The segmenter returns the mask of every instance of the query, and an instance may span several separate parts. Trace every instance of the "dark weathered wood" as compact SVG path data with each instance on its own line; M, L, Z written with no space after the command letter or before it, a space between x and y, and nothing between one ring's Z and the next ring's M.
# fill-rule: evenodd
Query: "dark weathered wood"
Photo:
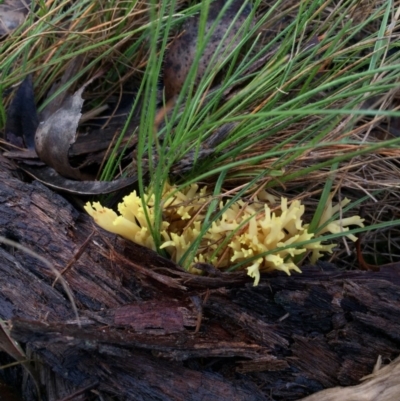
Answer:
M394 264L377 272L343 271L330 264L304 268L303 273L288 277L283 274L264 275L260 285L254 288L244 273L229 275L208 270L208 276L191 276L169 261L152 252L97 229L86 215L75 210L68 201L38 183L23 183L10 169L10 164L0 157L0 235L10 239L46 258L63 276L72 292L78 309L79 323L59 280L53 288L54 272L34 257L8 245L0 246L0 318L12 321L11 335L26 346L39 369L44 398L53 401L64 399L86 400L98 394L109 395L122 400L295 400L329 387L356 385L362 377L371 373L379 354L387 364L400 354L400 268ZM28 385L20 388L26 400L37 400L34 387L29 378ZM18 373L4 377L19 386L19 367L11 370ZM398 389L393 386L396 396L400 399Z
M400 389L400 358L398 358L389 365L382 368L364 378L362 383L356 386L346 387L338 387L326 390L305 398L301 401L340 401L344 400L361 401L396 401L399 399Z

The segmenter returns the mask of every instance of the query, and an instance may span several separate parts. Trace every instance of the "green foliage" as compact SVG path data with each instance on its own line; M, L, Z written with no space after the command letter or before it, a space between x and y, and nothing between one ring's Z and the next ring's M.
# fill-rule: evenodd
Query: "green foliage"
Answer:
M140 190L142 194L149 183L144 173L148 170L156 201L161 203L161 192L167 180L176 180L182 187L194 182L206 181L212 186L215 199L220 199L226 187L238 187L227 206L261 186L297 196L312 182L314 186L313 199L318 201L310 218L310 232L318 231L318 224L330 194L342 185L344 175L360 157L376 155L377 163L383 151L399 149L400 138L379 141L371 133L371 127L390 117L400 117L391 102L399 85L400 52L393 33L400 27L395 15L399 2L369 2L364 11L357 0L340 2L308 0L287 5L287 1L279 0L268 6L265 0L252 1L252 12L243 28L245 34L239 45L227 53L223 60L211 59L209 68L196 89L194 85L199 60L212 34L206 29L206 15L210 0L184 7L183 1L160 2L124 1L94 2L90 0L75 2L66 1L41 2L25 23L0 44L0 88L3 93L30 72L35 76L36 95L41 108L53 100L57 93L46 99L50 86L60 78L69 62L79 55L85 56L85 66L61 88L59 92L85 81L103 66L106 71L93 92L88 91L88 104L96 107L102 104L134 75L140 82L129 119L140 111L140 124L134 134L138 136L136 155ZM199 13L200 17L198 51L183 89L173 105L162 103L162 95L159 91L163 65L163 57L172 38L184 21ZM201 158L204 143L229 124L234 124L234 128L213 150L211 157ZM113 151L102 173L102 179L111 179L119 168L122 156ZM178 177L170 172L190 153L194 169ZM161 246L160 227L162 218L161 207L151 231L157 245ZM202 232L220 215L211 204ZM198 244L193 244L182 262L187 266L196 252ZM383 221L366 228L390 227L397 222ZM218 26L227 2L211 29ZM4 103L0 108L0 122L4 124ZM155 120L161 113L164 117L162 124L156 125ZM251 69L260 58L265 60L257 69ZM217 86L211 85L219 75L223 77ZM378 106L371 108L370 103L377 99ZM341 236L337 234L328 237L335 240ZM363 232L357 227L353 232Z

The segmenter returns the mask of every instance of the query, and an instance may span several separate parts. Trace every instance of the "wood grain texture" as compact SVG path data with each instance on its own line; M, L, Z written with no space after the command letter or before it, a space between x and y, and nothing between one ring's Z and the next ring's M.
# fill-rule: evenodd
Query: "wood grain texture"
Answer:
M90 400L112 395L117 400L296 400L331 387L358 386L361 378L371 373L380 354L385 366L400 354L400 268L396 265L384 267L378 272L344 271L330 264L303 268L303 274L289 277L282 274L263 275L259 287L252 287L252 281L243 274L221 274L209 269L209 276L191 276L169 261L140 246L134 245L94 227L89 218L75 209L66 199L37 183L22 182L10 164L0 156L0 235L13 240L45 257L59 271L67 270L62 274L73 293L80 317L80 328L62 286L58 283L53 287L54 273L33 257L8 246L0 246L0 317L12 322L12 334L39 363L44 399L54 401L64 399ZM20 387L21 368L17 367L0 373L5 380L22 391L25 400L37 400L32 384ZM386 401L393 398L378 398L387 391L400 399L399 389L394 380L379 381L380 390L370 399ZM0 354L0 363L9 363L9 359ZM83 245L95 228L93 237Z

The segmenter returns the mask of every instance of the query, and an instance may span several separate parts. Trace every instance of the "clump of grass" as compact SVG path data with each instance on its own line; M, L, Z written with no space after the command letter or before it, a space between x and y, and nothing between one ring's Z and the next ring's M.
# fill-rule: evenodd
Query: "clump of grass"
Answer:
M361 198L371 226L353 231L370 230L364 239L367 249L390 253L393 228L400 221L392 219L400 207L394 190L398 185L398 167L395 161L400 155L399 140L391 126L399 116L398 97L400 56L395 39L399 26L397 11L400 1L388 2L371 1L360 7L358 0L317 2L309 0L299 2L254 0L246 36L218 66L212 65L196 90L191 83L196 75L196 62L174 106L163 103L160 87L164 54L182 22L200 12L200 32L205 30L207 2L189 5L179 0L169 2L115 1L105 3L89 1L74 2L60 1L41 2L23 25L0 45L1 93L5 92L29 73L33 73L38 101L42 108L53 99L45 97L53 83L60 79L69 62L79 55L85 55L85 65L61 90L70 89L104 67L107 72L87 93L87 108L98 108L111 97L120 97L125 84L134 77L138 83L133 108L141 113L134 167L138 174L140 194L149 184L145 174L148 170L156 204L160 201L165 183L172 179L182 187L201 181L214 188L215 197L224 197L231 205L240 198L251 197L262 187L277 195L308 203L310 230L316 230L325 206L334 192L340 200L345 196L353 200L351 213L359 210ZM161 246L160 225L162 220L161 207L152 224L152 233L157 246ZM203 146L224 130L230 132L205 150ZM108 180L117 170L114 157L106 167ZM211 204L203 232L217 216ZM187 266L197 251L195 243L182 262ZM207 46L207 35L201 35L198 44L200 50ZM221 71L222 80L216 88L211 89L214 78ZM183 169L185 159L193 169ZM333 257L343 256L343 246ZM6 100L2 106L3 125ZM162 124L154 124L161 115ZM384 230L386 239L376 230Z
M215 71L204 77L196 92L189 85L194 78L195 72L188 78L188 84L178 99L173 113L166 113L168 119L158 136L154 136L154 127L149 125L149 131L142 131L138 152L138 159L148 159L155 196L167 181L172 167L192 151L191 158L197 167L178 181L183 186L199 181L218 182L220 191L237 188L231 202L255 192L260 187L269 188L281 195L288 195L293 199L303 199L314 204L314 211L308 215L311 231L316 230L319 220L332 193L351 196L358 211L358 199L363 198L365 204L375 203L378 208L379 200L371 194L374 189L387 189L387 180L396 181L395 172L384 168L390 154L394 158L399 156L399 139L385 132L386 140L377 134L385 131L391 118L397 118L399 112L391 106L398 90L398 52L391 36L399 25L391 4L370 3L370 12L364 20L357 13L356 2L326 2L323 7L317 2L310 1L295 5L287 12L286 3L277 2L263 15L243 43L243 47L233 51L226 61L226 74L220 86L212 92L208 89ZM220 130L229 125L235 126L228 136L213 149L212 157L197 161L193 154L201 155L202 145ZM275 25L280 18L286 22L276 36L267 42L262 42L261 31ZM245 76L255 62L270 53L263 66L257 71ZM399 221L379 221L378 225L370 225L366 230L395 226ZM255 39L254 45L240 59L238 55L248 41ZM372 178L383 167L385 179L381 182ZM195 243L191 254L186 255L185 266L197 251ZM366 180L364 174L360 174L361 166L364 173L368 171L372 179ZM154 236L158 238L158 223L155 219ZM209 224L218 216L210 212ZM155 152L157 163L152 163L153 156ZM256 2L255 8L260 7L263 2ZM226 96L231 87L237 88ZM205 224L204 233L210 225ZM144 191L145 183L140 187Z
M9 88L18 83L28 74L33 74L37 101L41 110L56 97L56 93L49 97L47 95L53 84L60 80L72 61L79 55L85 57L83 67L58 91L72 90L78 82L83 83L98 70L105 69L105 73L86 95L92 106L103 104L111 96L120 96L124 85L133 76L141 80L147 64L149 51L148 33L157 23L151 20L148 3L142 0L132 1L111 0L106 2L98 2L87 0L77 2L51 0L47 2L32 2L32 10L24 24L3 40L0 45L0 87L3 97ZM166 23L160 18L160 27ZM7 97L1 106L7 105ZM4 115L0 125L4 127Z

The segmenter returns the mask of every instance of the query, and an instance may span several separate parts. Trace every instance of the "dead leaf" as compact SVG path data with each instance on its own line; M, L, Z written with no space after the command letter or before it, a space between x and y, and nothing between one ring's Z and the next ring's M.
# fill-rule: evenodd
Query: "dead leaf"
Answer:
M0 6L0 36L4 35L9 33L23 23L30 9L31 0L5 0Z
M124 115L129 111L124 111L123 115L115 119L114 123L104 130L95 130L89 134L81 135L79 141L75 143L77 129L81 116L81 109L83 104L82 93L87 85L102 73L99 73L83 86L72 96L65 91L56 97L50 106L46 107L40 117L47 117L44 123L39 125L35 103L32 81L30 76L25 79L17 90L8 110L5 133L8 143L12 149L3 154L7 157L20 162L19 167L33 178L54 189L73 194L86 195L98 195L118 191L135 183L138 179L135 175L129 178L119 179L111 182L85 181L86 177L94 178L81 172L81 168L94 163L100 164L105 151L119 132L124 123ZM82 59L75 59L70 65L58 85L53 88L54 91L65 84L76 69L82 64ZM69 161L71 157L87 156L78 169L72 167ZM126 138L120 146L124 147L131 138ZM72 177L80 181L74 181L63 176ZM134 120L131 125L136 126L138 121Z
M137 182L137 177L133 176L128 178L123 178L108 182L106 181L77 181L68 179L61 176L53 169L49 167L31 167L25 164L20 164L19 167L33 178L47 186L53 189L72 194L79 195L99 195L114 192L129 186Z
M24 144L28 149L34 149L34 141L36 130L39 124L37 112L35 103L33 85L31 76L29 74L19 86L7 111L5 131L5 138L10 144L20 148L24 148Z
M235 47L237 47L245 35L246 20L251 11L251 5L247 4L242 10L243 0L234 0L222 16L218 21L218 25L213 31L201 57L197 61L197 74L195 80L196 87L209 68L211 59L214 67L218 67ZM165 53L164 71L163 73L165 89L165 97L168 100L179 94L198 54L198 39L200 15L196 15L190 19L184 24L181 34L174 40ZM213 24L217 19L225 4L225 0L216 0L209 7L205 34L210 34L210 30Z
M84 102L82 94L88 84L98 77L99 74L89 81L71 96L66 97L61 108L55 112L45 121L40 123L35 136L35 145L36 151L40 159L63 176L80 180L87 178L79 169L71 166L69 160L69 150L71 145L75 142L78 125L81 117L81 110Z
M59 81L53 84L47 96L48 99L61 88L65 86L79 71L82 67L84 60L84 56L80 55L71 60L66 67L64 73ZM56 111L60 109L65 101L68 94L68 90L65 90L60 93L50 102L47 105L40 113L40 121L47 121Z

